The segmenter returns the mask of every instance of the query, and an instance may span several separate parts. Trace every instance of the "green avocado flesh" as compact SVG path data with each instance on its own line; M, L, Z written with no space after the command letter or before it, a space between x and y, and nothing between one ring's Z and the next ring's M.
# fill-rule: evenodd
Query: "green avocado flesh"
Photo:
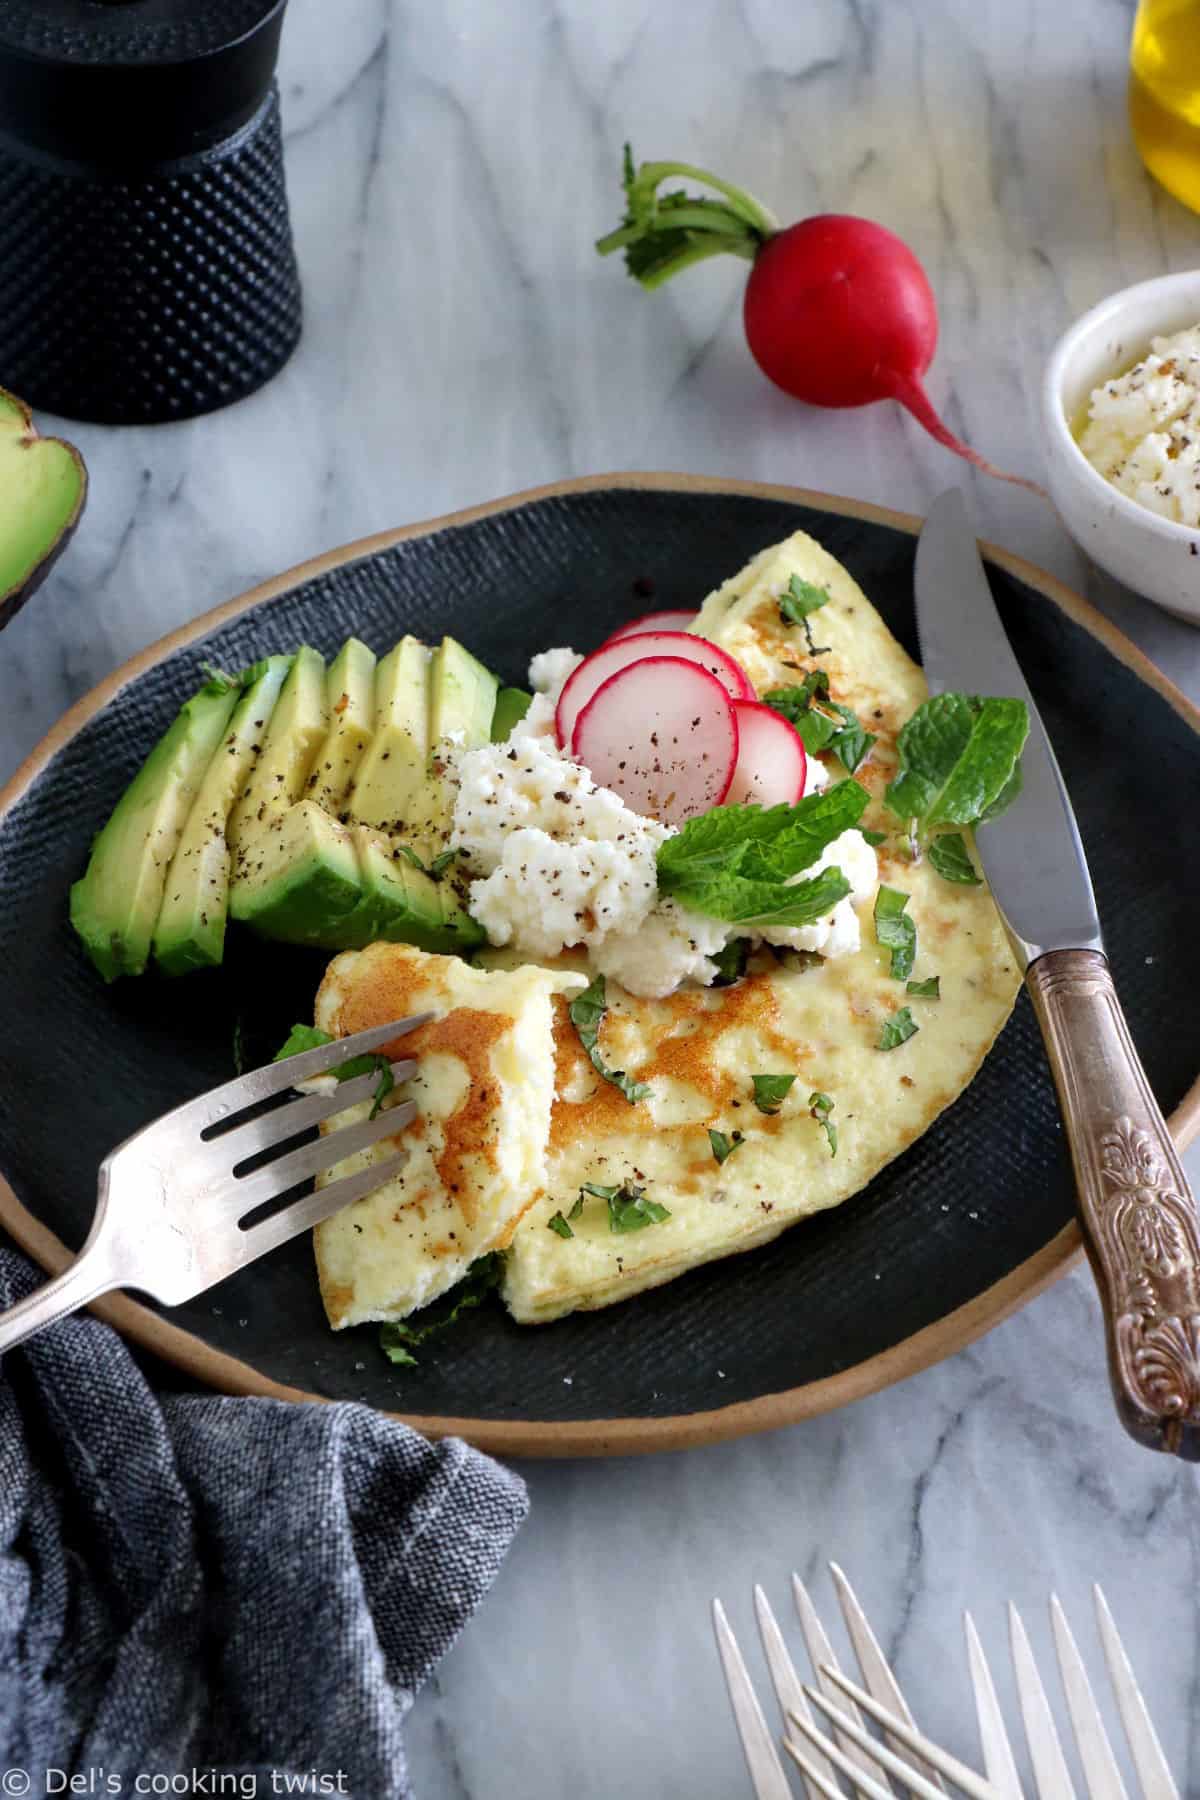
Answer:
M270 720L292 664L291 656L269 657L236 704L226 732L210 762L169 869L153 940L155 962L166 974L179 975L195 968L217 966L222 962L229 895L230 851L225 831L234 803L245 787L256 758L261 755Z
M532 695L521 689L510 687L501 687L497 695L490 730L490 741L494 743L502 742L508 738L516 724L524 718L532 702Z
M221 963L229 918L271 939L333 950L358 948L377 940L403 941L434 952L467 954L486 939L466 910L453 867L436 880L405 851L428 864L448 841L455 791L436 751L439 745L471 748L488 742L496 705L497 679L451 638L433 650L409 636L378 663L368 646L350 638L329 667L311 646L268 658L236 680L217 678L189 701L119 803L95 844L87 872L72 891L71 920L104 977L141 973L151 951L160 970L172 976Z
M484 940L481 928L459 906L453 891L415 868L386 838L368 828L344 826L311 801L301 801L242 849L231 904L232 915L268 938L332 950L359 948L379 940L403 941L439 953L465 952Z
M77 521L86 495L86 472L77 451L60 439L38 437L25 406L0 389L0 602L23 593L31 587L40 569L57 553Z
M139 975L145 968L169 868L192 806L238 700L238 687L213 681L190 699L146 760L95 841L87 871L71 890L71 920L99 971L109 982L121 975Z

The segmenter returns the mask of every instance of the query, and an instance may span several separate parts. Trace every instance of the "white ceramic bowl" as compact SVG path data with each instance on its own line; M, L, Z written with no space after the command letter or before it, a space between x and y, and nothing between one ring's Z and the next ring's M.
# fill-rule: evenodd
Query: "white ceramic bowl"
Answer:
M1078 319L1060 339L1049 360L1043 384L1043 411L1049 490L1061 516L1078 544L1094 561L1127 586L1194 624L1200 624L1200 531L1163 518L1116 490L1087 460L1072 435L1071 424L1084 410L1094 388L1132 365L1149 350L1151 338L1200 323L1200 273L1199 269L1151 279L1113 294Z

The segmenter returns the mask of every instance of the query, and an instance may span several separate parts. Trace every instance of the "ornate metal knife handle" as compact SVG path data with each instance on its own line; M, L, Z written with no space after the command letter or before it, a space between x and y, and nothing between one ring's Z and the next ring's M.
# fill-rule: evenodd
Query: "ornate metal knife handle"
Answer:
M1200 1461L1200 1231L1195 1204L1169 1132L1134 1048L1105 957L1094 951L1066 950L1045 953L1028 967L1026 979L1044 1037L1072 1153L1081 1227L1104 1309L1111 1380L1120 1418L1132 1437L1148 1446Z

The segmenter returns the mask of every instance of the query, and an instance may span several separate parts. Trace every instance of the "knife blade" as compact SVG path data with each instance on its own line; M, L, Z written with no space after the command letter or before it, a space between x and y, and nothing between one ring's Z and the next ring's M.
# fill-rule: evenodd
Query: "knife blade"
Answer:
M1054 752L996 609L961 491L951 488L934 501L917 545L914 585L921 658L931 693L953 691L1024 700L1030 712L1030 731L1022 756L1023 791L1005 813L976 829L976 846L992 893L1025 966L1050 949L1104 950L1091 879L1071 804Z
M1047 1053L1073 1163L1080 1228L1101 1296L1114 1401L1125 1429L1142 1444L1200 1462L1200 1359L1195 1352L1195 1317L1200 1301L1200 1217L1170 1132L1139 1060L1103 949L1092 886L1074 815L1052 748L998 615L960 493L951 490L935 502L919 539L915 575L916 615L925 671L931 689L1025 700L1031 729L1022 755L1023 789L1005 814L977 828L977 850L1018 955Z

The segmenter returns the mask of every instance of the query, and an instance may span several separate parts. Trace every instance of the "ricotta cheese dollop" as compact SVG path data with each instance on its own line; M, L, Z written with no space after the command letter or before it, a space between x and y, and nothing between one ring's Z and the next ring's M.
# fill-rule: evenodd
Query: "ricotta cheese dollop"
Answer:
M456 759L457 791L450 844L463 854L470 880L468 907L496 947L510 947L532 960L551 960L570 947L585 946L593 967L639 997L663 998L686 981L708 986L719 972L713 959L735 936L837 956L859 949L860 931L855 905L875 891L876 854L857 829L843 833L796 882L832 865L840 866L853 890L826 918L800 928L776 927L754 934L689 910L657 889L657 852L672 830L630 809L617 794L596 784L587 769L559 749L553 735L554 712L562 686L582 659L570 649L552 649L533 659L528 676L535 695L530 710L506 741L464 753ZM806 794L826 785L828 774L817 757L809 757Z
M1153 339L1150 353L1124 374L1097 387L1090 397L1087 421L1077 439L1086 457L1108 482L1144 507L1184 525L1200 528L1200 324L1172 335Z

